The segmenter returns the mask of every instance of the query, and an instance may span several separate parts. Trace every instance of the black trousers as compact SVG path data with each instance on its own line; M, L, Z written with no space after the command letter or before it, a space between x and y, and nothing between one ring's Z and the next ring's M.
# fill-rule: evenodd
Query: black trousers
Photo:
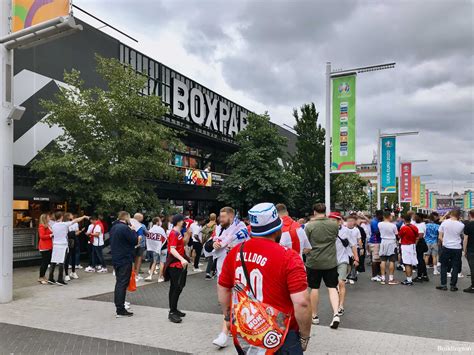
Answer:
M58 266L58 277L57 281L60 282L64 282L64 263L58 263L60 264L52 263L50 265L49 280L54 282L54 272L57 264Z
M421 248L419 243L417 243L416 247L417 259L418 263L417 268L417 277L428 276L427 273L427 269L426 264L424 258L424 253Z
M458 274L461 270L462 249L453 249L442 247L442 254L440 258L441 267L440 276L441 285L446 287L447 283L447 273L449 270L448 266L452 268L451 273L451 277L450 286L456 286L458 278Z
M69 265L71 265L71 269L73 273L75 272L76 264L76 244L75 247L68 250L65 261L65 274L68 275L69 267Z
M131 275L132 267L132 263L128 263L123 265L118 266L114 266L115 271L116 281L114 292L114 301L116 308L117 312L125 310L124 303L125 305L126 294L127 288L129 284Z
M47 268L50 263L52 252L52 250L45 250L40 252L41 254L41 263L40 268L39 277L42 278L45 276Z
M186 284L187 273L187 269L178 268L174 267L169 267L168 270L170 278L169 302L170 313L176 312L178 309L178 303L179 297Z
M466 256L470 270L471 276L471 287L474 287L474 251L468 251L466 254Z
M196 255L194 261L194 268L196 268L196 270L199 266L199 263L203 247L202 243L193 241L193 248L195 251Z

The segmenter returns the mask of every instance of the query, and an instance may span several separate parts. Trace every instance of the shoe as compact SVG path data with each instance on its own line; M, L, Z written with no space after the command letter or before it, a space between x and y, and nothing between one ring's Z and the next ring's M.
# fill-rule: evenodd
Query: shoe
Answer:
M199 268L194 268L193 271L196 272L201 272L203 271Z
M441 286L443 285L439 286L436 286L436 289L446 291L448 290L447 286Z
M83 269L83 268L79 263L77 266L76 264L76 269Z
M355 283L356 282L352 279L350 279L348 280L349 284L354 285Z
M428 276L424 275L423 277L422 275L422 280L425 282L429 282L429 280Z
M171 322L176 323L181 323L182 321L182 320L177 314L173 313L170 312L168 318Z
M141 276L139 274L136 278L136 281L139 281L145 279Z
M68 284L64 281L58 281L57 280L56 285L63 286L67 285Z
M102 273L107 273L108 272L107 268L103 267L105 268L101 268L97 270L97 272Z
M440 275L440 272L436 269L434 269L433 274L434 275Z
M426 265L426 267L427 269L435 267L431 265Z
M338 315L337 314L333 316L333 319L330 325L330 328L333 329L337 329L340 323L340 319Z
M73 279L78 279L79 278L76 272L74 272L70 274L70 277Z
M447 277L451 278L452 277L451 272L448 272L447 275Z
M163 277L159 277L161 278L158 278L158 283L160 283L165 281Z
M317 315L313 317L312 318L312 324L317 325L320 323L319 317Z
M47 285L49 282L47 280L43 280L39 282L43 285Z
M465 276L461 273L459 273L458 276L458 278L464 278Z
M412 286L415 284L411 281L405 280L401 282L402 285L411 286Z
M372 277L371 280L372 281L376 282L380 282L381 280L380 276L374 276L376 277Z
M55 285L56 283L57 282L53 279L48 279L47 283L48 281L48 284Z
M156 275L158 275L158 270L155 270L153 274Z
M152 280L152 275L150 275L143 280L146 282L151 282Z
M70 276L68 275L66 275L64 280L68 282L71 280Z
M337 310L337 314L338 316L342 316L344 315L344 311L345 311L343 307L339 307L338 312Z
M180 317L182 318L186 316L186 313L182 312L178 310L174 312L176 314Z
M439 262L438 261L436 266L439 267L437 268L441 267L441 263Z
M389 280L388 285L397 285L400 283L398 281L394 280Z
M221 332L216 339L214 339L212 343L220 348L225 348L227 345L228 339L228 335L224 334L226 333Z
M469 287L463 290L463 292L470 293L474 293L474 286L470 286L472 287Z
M381 279L380 282L381 285L385 285L386 284L386 280L385 279Z
M125 310L127 310L127 311L131 309L131 307L130 303L126 302L124 305Z
M118 311L116 314L116 318L122 318L129 317L133 316L133 312L130 312L125 309L121 311Z
M205 279L208 280L212 280L212 278L211 274L206 274Z
M89 266L85 268L84 271L90 273L95 272L95 268L93 268L90 266Z
M396 268L397 270L402 271L403 270L402 265L398 265Z
M454 291L452 292L458 291L458 287L454 286L451 286L450 289L450 291Z
M423 278L421 277L417 277L413 279L413 282L421 282L419 283L423 282Z

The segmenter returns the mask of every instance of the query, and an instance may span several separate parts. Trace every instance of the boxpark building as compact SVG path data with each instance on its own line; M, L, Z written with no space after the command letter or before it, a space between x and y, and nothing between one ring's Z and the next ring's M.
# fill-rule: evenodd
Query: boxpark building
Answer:
M14 122L14 260L19 261L38 257L36 232L38 219L41 213L48 211L72 209L62 197L34 189L36 178L29 168L39 151L47 148L50 143L62 133L60 128L47 126L43 120L45 115L39 100L51 98L63 85L63 72L78 69L87 87L106 87L97 73L95 55L118 59L149 78L143 94L160 96L171 112L162 118L162 123L185 133L182 139L186 151L176 152L170 164L175 166L180 176L180 183L163 182L157 185L156 192L160 199L167 200L181 210L195 215L217 211L222 206L217 197L229 171L225 162L227 157L238 149L234 136L246 126L249 110L205 87L165 65L135 50L113 37L82 21L76 21L83 25L83 30L69 36L28 49L15 50L14 69L15 105L23 106L26 110L21 120ZM288 153L294 153L296 135L278 126L279 133L288 138Z

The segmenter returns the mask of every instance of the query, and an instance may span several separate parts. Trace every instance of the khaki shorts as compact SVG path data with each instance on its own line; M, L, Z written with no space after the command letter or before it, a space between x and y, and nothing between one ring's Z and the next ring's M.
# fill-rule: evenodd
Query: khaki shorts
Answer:
M348 267L349 265L345 263L343 263L337 265L338 279L340 281L345 281L347 277L348 273Z
M373 263L374 262L380 262L379 249L380 251L380 244L370 244L369 242L369 250L371 254Z

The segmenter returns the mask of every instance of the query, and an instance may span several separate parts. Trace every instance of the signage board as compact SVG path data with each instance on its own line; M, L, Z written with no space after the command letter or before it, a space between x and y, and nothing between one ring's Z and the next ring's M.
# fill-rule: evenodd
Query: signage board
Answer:
M17 32L27 28L59 17L68 16L70 12L70 0L12 0L12 25L11 32Z
M390 137L381 137L381 193L396 193L396 139L395 135Z

